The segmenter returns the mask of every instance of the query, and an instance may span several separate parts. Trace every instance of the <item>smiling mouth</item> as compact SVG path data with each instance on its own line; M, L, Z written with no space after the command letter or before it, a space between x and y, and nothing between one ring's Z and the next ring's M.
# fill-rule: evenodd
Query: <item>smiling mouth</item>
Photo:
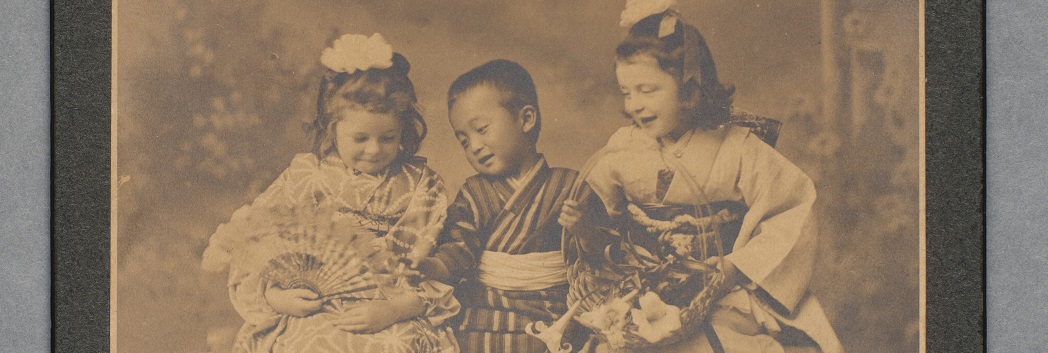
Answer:
M648 125L654 121L655 119L656 121L656 117L652 116L654 117L640 118L640 121L641 125Z
M494 155L487 155L478 159L478 163L484 165L494 157Z

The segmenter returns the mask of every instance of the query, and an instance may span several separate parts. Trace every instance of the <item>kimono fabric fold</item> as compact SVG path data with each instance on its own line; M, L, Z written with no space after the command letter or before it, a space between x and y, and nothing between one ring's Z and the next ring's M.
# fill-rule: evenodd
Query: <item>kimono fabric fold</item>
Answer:
M383 287L375 291L380 294L368 299L329 299L322 311L303 317L295 317L278 313L268 304L264 292L270 284L257 273L245 270L228 261L228 253L245 235L239 230L250 228L234 215L233 220L214 234L205 253L205 263L212 266L225 264L229 266L229 295L234 307L245 322L237 335L231 351L235 353L324 352L340 353L359 352L458 352L448 320L460 311L460 305L453 296L453 287L434 281L426 281L411 288L425 304L426 310L422 316L400 322L374 334L348 332L336 327L333 322L341 312L337 308L346 303L363 300L385 300ZM339 212L334 217L345 218L389 241L390 250L410 254L427 249L435 240L444 220L447 203L443 183L437 175L420 160L395 163L378 175L351 172L336 156L319 160L312 154L299 154L269 188L256 198L248 208L264 209L277 205L297 207L314 207L322 202L332 203Z
M552 321L566 312L567 287L564 261L561 252L561 227L556 221L560 208L577 176L574 170L549 167L543 158L519 182L513 183L505 178L479 175L468 178L455 200L449 207L446 225L436 257L445 263L453 275L461 279L456 286L456 296L464 306L456 328L456 336L463 352L546 352L545 343L525 333L525 326L536 321Z
M816 238L810 226L815 190L811 181L805 174L747 128L729 125L719 150L711 162L694 143L678 154L664 152L655 140L630 127L621 129L612 136L600 161L595 161L585 180L603 202L609 216L616 221L630 216L629 205L643 205L647 211L651 207L676 207L730 205L741 217L721 226L721 239L726 240L725 257L738 267L737 285L724 297L715 302L709 318L709 328L682 342L646 351L659 352L714 352L718 341L724 352L785 352L801 348L830 353L841 352L842 348L822 308L808 289L814 267ZM572 272L581 275L605 271L600 265L577 261ZM691 190L696 187L680 176L690 176L702 190ZM589 283L599 283L600 279L595 277Z

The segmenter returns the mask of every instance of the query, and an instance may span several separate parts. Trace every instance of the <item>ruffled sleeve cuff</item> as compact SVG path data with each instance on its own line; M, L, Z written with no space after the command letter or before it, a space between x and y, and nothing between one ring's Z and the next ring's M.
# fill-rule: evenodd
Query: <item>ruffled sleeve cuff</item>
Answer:
M230 299L235 309L244 320L246 324L252 325L257 328L264 328L276 326L279 322L282 315L278 313L268 305L264 295L266 284L257 273L248 273L240 271L234 268L230 272L230 280L228 286Z
M453 295L453 287L435 280L427 280L420 283L416 290L417 295L424 301L426 309L424 315L433 325L438 326L442 324L459 313L461 309L461 305Z

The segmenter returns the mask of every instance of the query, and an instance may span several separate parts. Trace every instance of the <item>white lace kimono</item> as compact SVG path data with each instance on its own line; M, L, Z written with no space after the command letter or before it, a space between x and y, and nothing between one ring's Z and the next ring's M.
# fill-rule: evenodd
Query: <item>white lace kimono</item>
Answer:
M299 154L269 188L255 199L249 208L264 207L279 204L295 206L314 205L321 201L334 202L340 211L338 217L354 217L363 226L385 237L435 242L445 217L447 202L443 183L437 174L420 160L397 164L378 176L351 171L335 156L320 161L312 154ZM435 281L424 281L415 289L427 305L423 316L396 324L376 334L356 334L340 330L331 323L332 314L323 312L300 318L277 313L266 302L263 292L267 285L256 272L246 271L230 263L228 288L231 301L245 322L234 342L233 352L457 352L457 346L446 321L458 313L460 306L453 296L451 287ZM240 221L235 213L232 221L218 229L212 237L204 258L205 266L216 267L228 263L228 253L237 241L236 222Z

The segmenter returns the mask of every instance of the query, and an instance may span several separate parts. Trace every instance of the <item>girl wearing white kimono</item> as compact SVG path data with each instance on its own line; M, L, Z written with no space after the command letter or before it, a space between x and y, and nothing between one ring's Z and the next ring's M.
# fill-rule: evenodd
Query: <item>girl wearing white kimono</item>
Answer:
M203 262L205 269L216 271L229 267L228 292L233 305L245 322L234 341L232 353L326 352L339 353L362 352L409 352L454 353L459 350L447 321L461 310L450 286L431 280L392 288L377 282L349 295L325 297L307 287L282 284L235 261L256 221L250 216L273 207L300 208L331 208L337 211L329 217L341 220L340 226L361 229L375 235L374 253L368 261L425 257L435 243L446 215L447 200L442 179L415 154L426 133L425 124L415 107L416 98L406 59L392 49L379 34L371 36L345 35L326 50L320 60L327 68L318 99L318 114L311 128L315 133L313 153L299 154L267 190L238 212L211 237ZM339 274L338 280L349 281L347 274ZM340 256L350 257L357 256L347 251ZM306 221L320 223L320 218Z
M816 194L812 181L802 171L772 148L777 136L776 122L758 118L731 117L731 97L735 89L718 82L712 56L702 36L693 26L680 22L677 12L664 8L633 23L628 36L617 48L616 74L624 99L625 115L634 125L618 130L591 161L585 180L592 192L584 187L578 202L566 201L561 219L579 250L577 258L569 258L570 273L583 283L600 284L602 274L611 273L616 261L605 251L623 239L591 231L605 221L620 234L634 233L632 243L656 252L661 244L653 237L638 236L637 217L653 222L668 221L681 214L719 217L719 237L726 255L719 259L711 248L709 254L728 282L728 292L714 303L704 328L679 342L644 351L683 352L769 352L802 351L841 352L841 346L818 301L808 292L815 259L816 236L808 227ZM686 307L695 293L694 289L661 295L665 303ZM569 305L582 301L582 311L594 309L593 297L582 297L575 290L569 297ZM605 340L594 347L598 351L622 351L628 349Z

